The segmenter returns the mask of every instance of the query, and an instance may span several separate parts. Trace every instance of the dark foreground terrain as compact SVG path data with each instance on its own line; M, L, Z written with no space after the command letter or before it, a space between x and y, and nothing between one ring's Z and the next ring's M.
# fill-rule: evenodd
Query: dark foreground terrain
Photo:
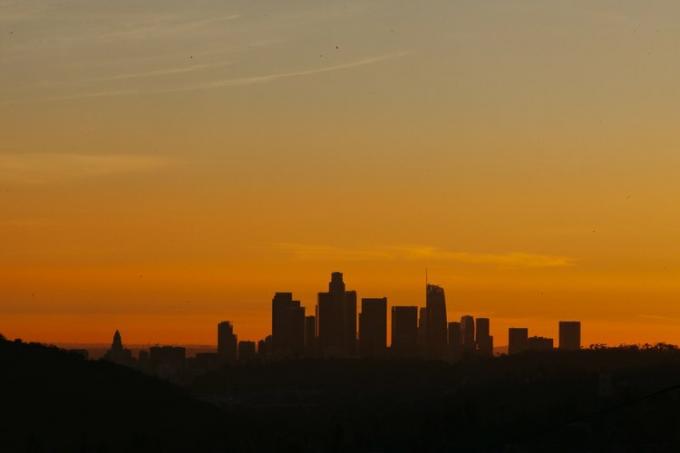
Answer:
M680 352L669 347L600 349L566 353L537 353L455 364L419 361L303 361L247 365L221 369L197 378L184 389L124 367L98 361L88 361L74 354L42 346L0 340L0 392L1 404L0 451L247 451L416 452L463 451L631 451L680 451L680 371Z

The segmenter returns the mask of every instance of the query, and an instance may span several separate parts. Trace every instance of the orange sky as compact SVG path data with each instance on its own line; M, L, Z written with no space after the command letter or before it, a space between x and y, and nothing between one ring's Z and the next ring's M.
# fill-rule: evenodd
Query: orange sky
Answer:
M584 343L680 342L680 214L676 205L680 193L679 80L680 31L675 23L680 5L670 1L539 2L521 1L433 1L263 2L95 1L0 0L0 331L7 336L50 342L107 342L117 327L129 343L215 343L215 323L232 319L241 339L258 339L269 332L271 296L276 291L293 291L312 313L317 292L325 289L331 271L344 271L348 285L364 297L387 296L391 304L423 305L423 270L446 289L450 320L467 314L491 316L496 345L506 344L508 326L528 326L536 335L555 336L558 319L581 319Z

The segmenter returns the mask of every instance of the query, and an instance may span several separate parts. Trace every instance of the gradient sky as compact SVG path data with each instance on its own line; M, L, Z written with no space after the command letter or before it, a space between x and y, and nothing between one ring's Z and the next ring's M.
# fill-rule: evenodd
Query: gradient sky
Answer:
M678 1L534 1L504 0L356 1L0 0L0 333L44 342L107 342L118 327L128 343L215 343L215 324L222 319L232 320L241 339L258 339L269 332L271 296L276 291L292 291L312 313L318 291L325 290L331 270L345 271L347 285L364 297L388 296L390 304L424 305L424 268L446 291L450 320L467 314L491 316L496 345L507 344L507 326L528 326L533 335L556 336L558 319L582 319L584 343L680 342L680 26Z

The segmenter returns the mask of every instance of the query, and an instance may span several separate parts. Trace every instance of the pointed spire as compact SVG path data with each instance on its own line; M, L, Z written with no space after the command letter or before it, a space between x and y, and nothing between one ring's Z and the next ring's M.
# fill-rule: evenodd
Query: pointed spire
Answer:
M122 339L119 330L116 330L113 337L113 340L111 349L114 350L119 351L123 349Z

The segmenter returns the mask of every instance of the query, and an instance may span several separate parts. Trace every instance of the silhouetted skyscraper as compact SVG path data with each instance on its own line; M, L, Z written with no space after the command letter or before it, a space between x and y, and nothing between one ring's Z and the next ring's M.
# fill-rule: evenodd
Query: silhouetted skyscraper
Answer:
M112 343L110 350L115 352L119 352L123 350L122 338L120 333L119 330L115 330L113 338Z
M508 354L515 354L523 352L527 350L528 334L528 328L509 328Z
M450 354L452 359L455 360L459 359L462 355L462 346L461 323L459 322L450 322L448 325L448 341Z
M581 347L581 323L578 321L559 321L559 350L579 350Z
M387 298L362 298L362 308L359 317L359 348L361 356L366 357L374 357L383 356L386 352L387 306Z
M122 338L120 333L117 329L114 334L111 347L105 354L103 358L106 360L122 365L130 366L133 365L133 360L131 352L129 349L125 349L122 342Z
M316 316L305 316L305 355L309 357L316 355L317 345L316 322Z
M489 318L476 318L475 337L476 349L478 354L482 356L489 357L493 356L493 338L490 334L490 322Z
M426 331L426 341L427 355L432 358L445 358L447 350L447 316L444 289L436 285L426 284L426 291L427 324Z
M333 272L329 285L329 291L325 293L319 293L317 310L318 324L318 341L321 352L324 356L338 357L355 355L356 349L357 299L356 291L346 291L342 273Z
M263 339L258 341L257 354L260 359L267 359L271 357L272 351L272 339L271 334Z
M490 335L490 322L489 318L476 318L475 321L476 326L475 329L475 341L479 340Z
M419 351L422 356L427 356L427 307L419 307L418 325L418 329L417 338Z
M218 353L220 361L234 362L237 358L237 337L234 333L232 324L228 321L223 321L218 324Z
M293 299L292 293L288 292L276 292L272 301L272 344L274 357L281 358L288 357L301 356L304 351L305 337L305 309L301 306L299 301Z
M256 357L256 343L253 341L238 341L238 361L253 361Z
M391 349L392 354L397 357L416 357L418 350L418 307L412 306L394 306L392 309Z
M462 348L465 353L471 353L475 351L475 327L474 318L469 315L465 315L461 317L461 326Z

